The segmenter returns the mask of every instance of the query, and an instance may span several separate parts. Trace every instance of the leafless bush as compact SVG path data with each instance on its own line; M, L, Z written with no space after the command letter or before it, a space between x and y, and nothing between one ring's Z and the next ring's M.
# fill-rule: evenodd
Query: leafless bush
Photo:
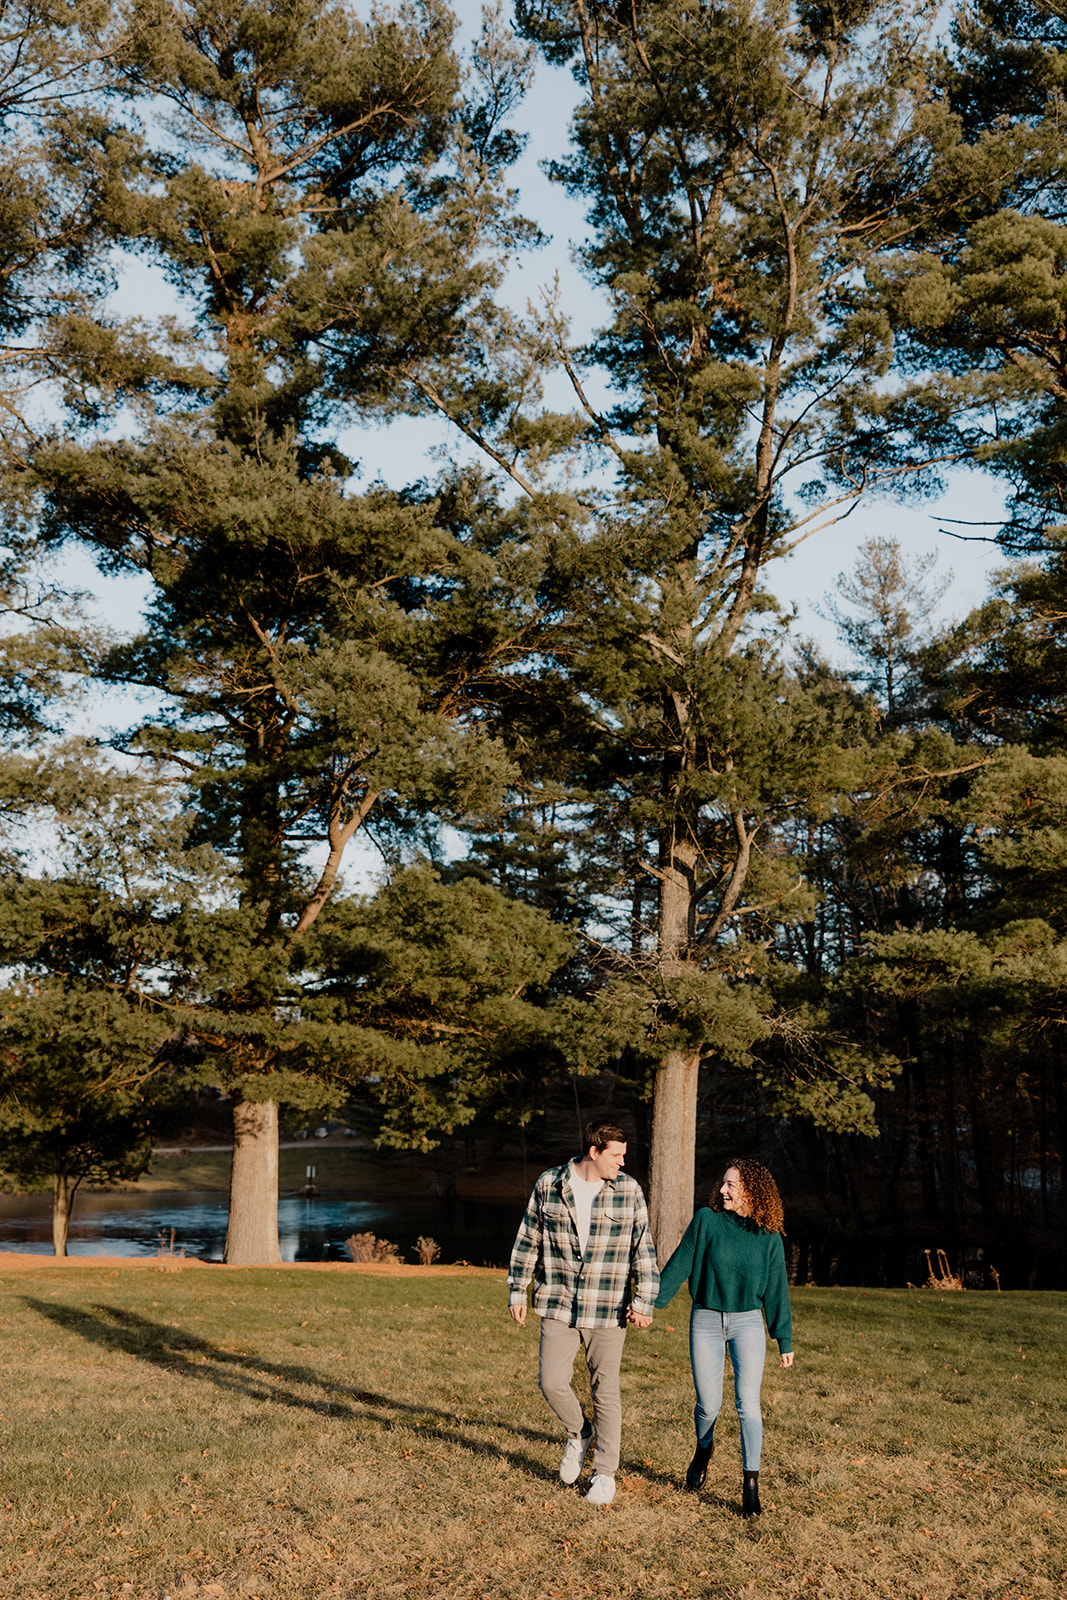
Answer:
M440 1246L431 1236L419 1235L416 1241L415 1250L418 1263L423 1266L431 1265L440 1257Z
M924 1251L928 1268L928 1275L925 1286L941 1290L963 1290L964 1284L962 1279L951 1271L946 1253L939 1247L936 1252L937 1260L936 1272L931 1258L932 1252L928 1248Z
M371 1233L351 1235L344 1243L344 1248L350 1261L354 1263L370 1262L374 1260L375 1236Z
M175 1250L176 1229L171 1228L168 1241L166 1230L160 1231L157 1235L156 1259L158 1264L156 1270L169 1273L181 1271L185 1257L185 1247Z
M350 1261L354 1263L371 1262L394 1262L400 1260L400 1253L397 1247L386 1239L379 1239L372 1233L368 1232L361 1234L353 1234L344 1243L344 1248Z

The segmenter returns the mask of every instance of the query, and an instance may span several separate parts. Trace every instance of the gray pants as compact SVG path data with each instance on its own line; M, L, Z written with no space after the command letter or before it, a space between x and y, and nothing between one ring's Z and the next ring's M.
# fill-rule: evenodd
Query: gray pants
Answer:
M614 1475L618 1467L621 1441L621 1421L620 1370L626 1329L618 1326L579 1329L553 1319L542 1318L539 1354L539 1385L546 1401L571 1437L580 1435L585 1420L581 1405L571 1386L574 1361L580 1346L584 1346L593 1402L595 1439L593 1461L593 1472Z

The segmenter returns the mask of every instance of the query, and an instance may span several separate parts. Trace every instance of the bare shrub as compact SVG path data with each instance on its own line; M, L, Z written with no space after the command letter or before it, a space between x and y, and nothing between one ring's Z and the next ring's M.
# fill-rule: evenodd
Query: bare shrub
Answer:
M350 1261L354 1263L370 1262L374 1260L375 1236L371 1233L364 1233L351 1235L344 1243L344 1248Z
M432 1265L439 1257L441 1252L439 1244L431 1236L419 1235L416 1241L415 1250L418 1263L423 1266Z
M375 1262L394 1262L400 1260L400 1253L397 1247L386 1239L378 1239L372 1232L351 1235L344 1243L344 1248L350 1261L354 1263Z
M946 1253L939 1247L936 1252L937 1260L936 1272L931 1258L932 1252L928 1248L924 1251L928 1268L928 1275L925 1286L941 1290L953 1290L962 1291L964 1287L963 1279L951 1271Z

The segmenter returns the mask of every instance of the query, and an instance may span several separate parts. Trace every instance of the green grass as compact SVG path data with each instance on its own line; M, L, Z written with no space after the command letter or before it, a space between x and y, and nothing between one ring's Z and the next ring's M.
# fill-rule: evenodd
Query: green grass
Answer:
M282 1148L279 1153L279 1188L281 1192L300 1190L305 1186L307 1165L316 1166L315 1182L320 1191L383 1195L407 1195L428 1188L428 1178L412 1178L411 1165L349 1146L324 1145L309 1140L294 1148ZM134 1184L122 1187L147 1191L200 1190L229 1191L232 1152L228 1149L193 1149L184 1154L154 1154L148 1171Z
M555 1480L562 1441L536 1389L537 1323L521 1331L506 1319L501 1272L384 1274L361 1268L256 1270L83 1263L0 1270L0 1357L3 1367L0 1595L54 1600L363 1597L547 1600L551 1597L840 1597L844 1600L1059 1600L1067 1591L1067 1379L1064 1368L1066 1295L810 1289L795 1291L797 1365L790 1374L767 1366L762 1519L740 1520L738 1426L728 1397L706 1492L693 1497L678 1488L691 1448L686 1311L680 1299L649 1333L629 1335L624 1366L625 1441L616 1504L596 1512Z
M308 1164L316 1167L315 1184L321 1192L395 1197L432 1193L432 1174L420 1168L406 1152L398 1156L390 1152L372 1152L349 1145L324 1145L310 1140L279 1151L279 1192L303 1191ZM138 1180L110 1185L87 1185L90 1192L134 1192L215 1191L227 1194L230 1183L232 1154L230 1148L190 1148L183 1152L155 1153L146 1172ZM51 1182L43 1182L19 1192L50 1193Z

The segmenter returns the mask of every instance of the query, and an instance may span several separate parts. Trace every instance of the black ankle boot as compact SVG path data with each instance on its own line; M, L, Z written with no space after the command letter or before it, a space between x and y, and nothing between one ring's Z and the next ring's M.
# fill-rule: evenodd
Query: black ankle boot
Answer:
M742 1517L749 1518L760 1515L762 1510L759 1497L758 1472L744 1471L743 1476L742 1503Z
M708 1464L714 1451L713 1434L705 1445L697 1444L693 1458L686 1472L685 1481L686 1488L691 1491L699 1491L703 1486L706 1480Z

